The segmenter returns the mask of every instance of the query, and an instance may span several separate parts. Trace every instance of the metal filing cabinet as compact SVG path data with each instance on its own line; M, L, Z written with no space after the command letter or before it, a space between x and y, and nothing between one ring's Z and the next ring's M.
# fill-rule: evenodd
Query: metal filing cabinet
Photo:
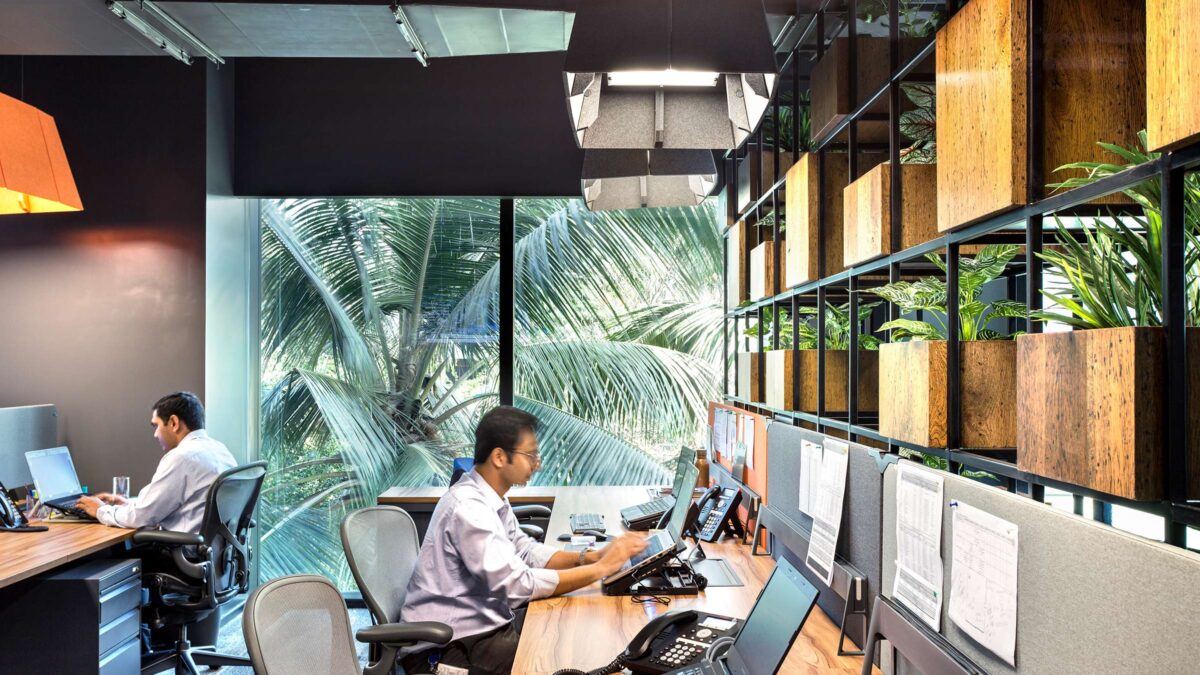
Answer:
M106 559L85 562L0 590L0 672L134 675L140 671L140 651L141 561L136 559Z

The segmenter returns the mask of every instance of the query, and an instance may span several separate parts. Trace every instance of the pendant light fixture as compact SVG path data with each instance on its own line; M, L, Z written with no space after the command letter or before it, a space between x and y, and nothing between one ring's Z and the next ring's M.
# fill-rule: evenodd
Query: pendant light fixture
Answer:
M36 108L10 96L0 94L0 215L9 214L78 211L83 208L55 122L51 116Z
M574 22L564 67L564 80L573 130L579 147L586 149L731 149L741 144L759 123L768 106L777 78L777 65L762 0L605 0L581 3Z
M707 150L587 150L584 159L582 181L583 195L589 209L595 211L653 207L697 206L703 201L716 184L717 171L712 152Z

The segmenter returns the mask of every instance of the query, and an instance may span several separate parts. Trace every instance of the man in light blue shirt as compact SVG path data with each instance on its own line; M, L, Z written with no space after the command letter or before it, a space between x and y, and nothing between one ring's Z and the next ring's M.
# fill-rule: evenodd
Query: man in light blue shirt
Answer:
M572 552L541 544L521 532L505 495L511 487L527 483L541 463L535 431L537 418L511 406L499 406L483 416L476 430L475 466L441 498L433 514L406 595L400 621L439 621L452 627L455 639L449 646L410 653L402 661L408 675L431 672L430 655L442 665L468 669L470 675L504 674L511 672L519 637L514 611L532 600L567 593L591 584L615 572L647 545L643 536L627 533L600 551Z

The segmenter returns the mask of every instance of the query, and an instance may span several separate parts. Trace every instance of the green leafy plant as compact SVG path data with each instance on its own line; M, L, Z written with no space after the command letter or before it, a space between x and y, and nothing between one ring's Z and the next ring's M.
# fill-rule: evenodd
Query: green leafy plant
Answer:
M985 285L1000 276L1020 248L1014 245L987 245L974 257L962 257L959 261L959 313L960 339L965 341L1010 339L1019 333L1008 335L987 327L991 320L1005 318L1025 318L1028 312L1023 302L1008 300L996 300L990 304L978 299ZM933 322L910 319L898 319L887 322L880 327L879 331L892 330L892 341L913 340L946 340L947 291L945 280L935 277L926 277L915 282L901 281L873 289L874 293L899 306L903 313L923 312L932 317ZM935 254L927 254L927 258L946 273L945 261Z
M1035 316L1041 320L1062 322L1080 329L1162 325L1162 227L1159 181L1146 181L1124 192L1143 210L1141 215L1115 215L1078 219L1082 229L1071 229L1063 219L1056 217L1056 238L1059 248L1045 250L1040 255L1053 272L1065 280L1066 287L1061 289L1043 289L1042 293L1067 313L1049 309L1036 312ZM1191 172L1185 176L1184 193L1186 300L1188 325L1200 325L1200 175ZM1085 175L1072 177L1048 187L1063 190L1085 185L1133 166L1158 159L1160 153L1148 152L1145 131L1138 134L1142 148L1127 148L1103 142L1099 145L1126 163L1083 162L1068 164L1056 170L1085 170ZM1081 232L1082 242L1074 233Z
M772 211L760 219L757 224L762 228L772 228L776 222L778 212ZM779 217L779 232L783 234L786 230L786 219L782 217Z
M745 336L757 337L760 330L764 331L764 344L769 344L778 325L779 332L779 349L792 349L794 339L797 348L803 350L817 349L819 336L816 325L817 308L805 306L799 309L799 313L803 318L798 323L798 330L794 337L788 311L780 307L773 316L769 311L763 313L762 321L744 331ZM850 318L849 302L837 305L827 302L825 320L826 337L825 350L847 350L849 346ZM880 343L879 339L869 334L860 333L858 337L859 349L877 350ZM883 303L861 303L856 310L860 322L868 319L874 309Z
M806 101L801 101L794 115L792 105L780 105L778 109L778 127L776 125L772 114L769 110L763 121L763 148L772 148L777 141L781 152L793 152L793 131L798 120L798 147L794 149L803 152L810 150L811 136L811 117L809 105Z
M927 37L934 34L942 22L942 15L940 11L924 9L929 4L918 0L899 0L900 34L906 37ZM884 26L888 25L888 16L889 0L860 0L857 4L858 18L867 23L873 23L877 21Z
M937 159L936 140L936 89L933 83L902 83L901 90L914 105L915 109L902 113L899 120L900 132L912 141L912 145L901 150L900 159L901 163L916 164L935 164Z

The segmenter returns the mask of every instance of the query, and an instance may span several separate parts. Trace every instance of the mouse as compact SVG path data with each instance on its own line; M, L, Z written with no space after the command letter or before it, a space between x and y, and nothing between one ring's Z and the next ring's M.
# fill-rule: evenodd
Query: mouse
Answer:
M597 542L602 542L607 541L607 536L606 534L591 530L586 530L575 533L575 535L582 536L594 536ZM569 533L558 535L558 541L568 542L571 541L573 535Z

